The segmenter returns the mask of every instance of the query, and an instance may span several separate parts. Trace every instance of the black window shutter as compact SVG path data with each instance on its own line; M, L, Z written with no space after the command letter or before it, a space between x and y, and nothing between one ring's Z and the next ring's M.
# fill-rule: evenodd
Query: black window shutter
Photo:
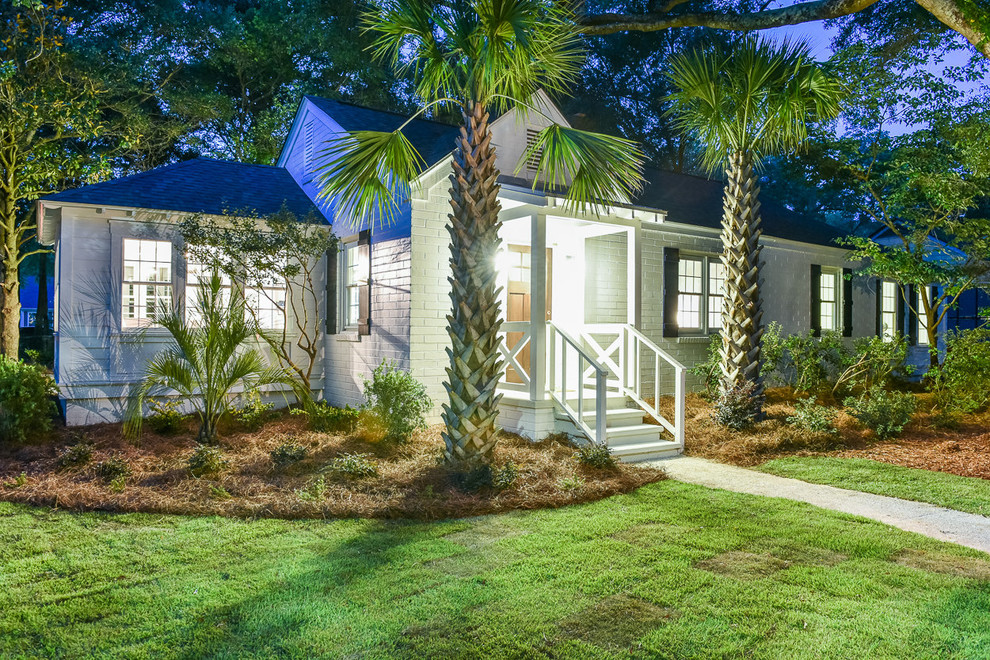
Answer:
M843 337L853 337L853 292L852 269L844 268L843 271Z
M678 337L679 329L677 321L678 303L678 281L679 249L666 247L663 252L663 336L669 338Z
M811 327L813 336L817 337L821 335L821 304L820 291L821 265L815 264L811 264L810 270L811 274Z
M906 313L905 296L907 295L906 288L902 285L897 285L896 310L896 323L895 332L904 337L906 317Z
M370 230L365 230L359 233L358 244L358 255L359 263L366 264L367 271L363 274L365 278L364 284L359 287L359 308L358 335L370 335L371 319L371 239Z
M875 326L876 330L875 334L882 337L883 331L882 313L883 309L883 279L875 279Z
M339 247L331 247L326 254L326 266L327 270L326 279L326 334L337 334L338 330L337 311L338 313L338 276L339 270L338 261Z
M918 317L915 309L918 299L917 289L915 285L908 285L906 289L907 303L906 307L907 311L907 317L908 331L907 333L909 345L916 345L918 341Z

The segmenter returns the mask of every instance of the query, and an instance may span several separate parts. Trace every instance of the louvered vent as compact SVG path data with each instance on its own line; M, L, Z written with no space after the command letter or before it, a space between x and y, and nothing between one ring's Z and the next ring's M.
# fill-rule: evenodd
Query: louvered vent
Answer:
M304 169L307 174L311 174L313 169L315 144L314 143L314 125L312 119L305 124L304 131Z
M526 153L528 153L530 148L537 143L539 137L540 129L528 128L526 130ZM527 159L526 164L527 169L534 172L538 169L541 152L535 152Z

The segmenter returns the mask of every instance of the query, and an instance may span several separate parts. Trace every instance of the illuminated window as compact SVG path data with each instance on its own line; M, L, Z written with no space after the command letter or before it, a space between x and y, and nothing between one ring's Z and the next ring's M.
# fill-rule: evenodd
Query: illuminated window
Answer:
M827 271L823 269L819 281L819 326L822 331L834 331L839 329L839 288L840 276L838 271Z
M123 246L122 328L136 328L152 326L157 316L171 309L172 301L172 242L124 238Z
M360 313L360 295L361 287L367 284L367 271L368 265L361 256L361 248L356 241L344 245L342 250L341 269L341 294L340 299L341 303L340 316L344 328L355 328L359 325Z
M713 259L709 259L708 286L708 327L710 331L721 327L725 274L725 269L723 264Z
M898 287L896 283L887 281L881 283L880 297L881 295L881 335L884 341L892 341L899 330L897 326L898 320L897 310L898 296Z
M927 315L925 311L924 298L923 289L918 289L916 302L917 318L917 345L929 345L928 334Z
M704 266L704 258L681 258L678 267L678 327L684 329L702 329L702 306L704 279L702 275Z
M264 286L245 289L245 301L259 328L267 330L281 330L285 328L287 292L285 284L270 284L266 282Z
M198 303L202 286L208 286L213 273L213 268L205 264L195 261L193 257L187 254L187 262L185 296L185 312L187 324L192 325L197 325L201 323L201 316ZM224 302L229 301L232 283L228 276L218 272L221 282L221 297Z

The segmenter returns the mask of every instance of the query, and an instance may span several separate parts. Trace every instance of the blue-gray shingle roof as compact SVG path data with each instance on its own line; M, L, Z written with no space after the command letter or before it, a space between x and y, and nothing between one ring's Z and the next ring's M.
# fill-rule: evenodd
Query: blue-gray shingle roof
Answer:
M265 215L277 212L284 206L301 218L312 212L323 218L318 209L284 168L203 158L195 158L126 177L64 191L44 198L46 201L128 207L210 214L228 214L237 213Z
M406 115L373 109L352 104L314 96L305 97L328 115L346 131L393 131L409 119ZM446 157L454 150L454 141L459 131L457 127L435 121L417 118L409 122L402 132L429 165L433 165Z

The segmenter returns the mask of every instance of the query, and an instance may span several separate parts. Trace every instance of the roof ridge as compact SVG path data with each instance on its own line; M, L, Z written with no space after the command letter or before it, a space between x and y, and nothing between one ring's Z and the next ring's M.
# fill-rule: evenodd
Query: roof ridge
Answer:
M317 99L369 111L392 115L401 118L409 120L431 123L448 128L457 128L457 125L422 116L417 117L413 117L405 113L377 108L352 102L339 100L312 94L305 94L303 98Z

